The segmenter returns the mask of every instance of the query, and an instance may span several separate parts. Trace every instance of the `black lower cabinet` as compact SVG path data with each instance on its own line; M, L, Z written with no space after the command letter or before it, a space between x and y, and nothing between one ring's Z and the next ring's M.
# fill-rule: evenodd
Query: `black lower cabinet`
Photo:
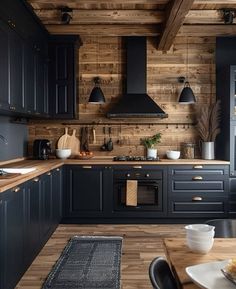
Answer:
M107 202L110 197L106 198L108 187L107 182L112 179L112 170L106 167L100 166L83 166L74 165L70 166L66 166L65 170L64 203L64 219L67 222L73 221L73 218L76 221L82 220L84 218L93 219L106 217L108 212L107 211L109 206ZM109 194L112 194L112 190L110 190Z
M229 167L222 165L215 166L215 165L177 165L168 167L168 211L169 217L182 218L218 218L227 217L228 213L229 176Z
M26 191L24 186L20 186L12 190L9 190L1 194L1 238L1 289L10 289L14 288L17 282L18 282L26 268L24 264L24 235L25 213L25 195Z
M1 228L0 241L0 289L13 289L19 280L52 234L59 223L61 218L61 197L62 187L61 189L62 180L61 169L56 169L52 171L31 180L23 184L18 187L0 194L0 224Z

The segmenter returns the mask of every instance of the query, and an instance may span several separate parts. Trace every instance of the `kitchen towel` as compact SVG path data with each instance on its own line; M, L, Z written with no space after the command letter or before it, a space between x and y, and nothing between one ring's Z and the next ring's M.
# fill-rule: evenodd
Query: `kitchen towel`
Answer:
M126 183L126 206L137 206L137 195L138 185L138 181L136 180L127 180Z

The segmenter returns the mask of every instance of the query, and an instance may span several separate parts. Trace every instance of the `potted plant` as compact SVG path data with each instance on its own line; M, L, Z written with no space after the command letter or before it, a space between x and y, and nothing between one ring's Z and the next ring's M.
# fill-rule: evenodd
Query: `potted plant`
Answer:
M150 137L141 139L141 144L142 144L146 147L147 151L147 157L150 158L157 158L157 149L155 147L157 144L161 142L161 133L158 133Z
M197 130L201 140L201 148L202 158L205 159L213 159L215 158L214 151L214 145L216 137L220 132L220 102L219 100L214 103L214 104L209 106L207 105L202 105L197 116L198 120L196 127Z

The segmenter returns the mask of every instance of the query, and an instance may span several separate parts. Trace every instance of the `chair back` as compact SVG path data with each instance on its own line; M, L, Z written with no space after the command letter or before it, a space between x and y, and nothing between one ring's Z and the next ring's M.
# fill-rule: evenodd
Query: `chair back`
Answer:
M215 226L215 237L218 238L235 238L236 236L236 219L213 219L205 222L205 223L210 225Z
M156 257L158 258L153 259L149 267L149 274L150 280L154 289L178 289L178 283L174 277L170 268L169 265L165 259L161 257Z

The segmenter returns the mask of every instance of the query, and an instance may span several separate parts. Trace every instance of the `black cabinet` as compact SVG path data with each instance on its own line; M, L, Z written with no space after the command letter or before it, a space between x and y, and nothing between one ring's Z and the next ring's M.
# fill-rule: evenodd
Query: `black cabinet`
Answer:
M38 253L41 247L40 230L40 215L41 187L40 178L36 177L28 182L26 186L26 202L25 209L26 207L25 239L24 258L26 266L30 265L32 261Z
M8 74L9 68L8 69L9 57L9 32L10 28L4 23L0 19L0 44L1 42L0 49L0 92L1 90L0 97L0 109L1 109L5 110L9 108L9 78Z
M24 259L24 241L25 219L25 189L23 185L18 187L7 191L1 194L0 198L1 206L1 216L3 219L1 222L1 247L1 289L10 289L14 288L16 284L25 270Z
M54 118L65 118L70 119L75 118L76 114L76 72L77 60L78 48L80 44L79 36L65 36L56 36L50 37L49 48L49 105L50 116Z
M0 242L0 289L10 289L14 288L19 280L51 235L59 223L61 218L61 189L62 180L61 169L57 169L35 178L13 189L7 191L0 194L0 223L1 227Z
M178 165L176 166L170 166L168 169L168 215L171 217L190 218L203 217L201 218L222 217L227 216L228 204L228 193L229 189L228 174L228 166L224 166L220 165L216 166L210 165L196 165L190 166Z
M84 166L79 166L76 165L72 166L65 166L64 199L64 217L68 220L75 218L95 218L99 217L104 218L108 215L106 215L107 203L106 205L107 200L105 196L108 189L106 182L110 180L112 175L107 175L107 172L111 172L111 169L101 166L92 166L88 165ZM111 187L108 194L112 194L112 189Z
M52 171L52 222L54 227L56 227L60 222L62 218L62 168L57 168Z

